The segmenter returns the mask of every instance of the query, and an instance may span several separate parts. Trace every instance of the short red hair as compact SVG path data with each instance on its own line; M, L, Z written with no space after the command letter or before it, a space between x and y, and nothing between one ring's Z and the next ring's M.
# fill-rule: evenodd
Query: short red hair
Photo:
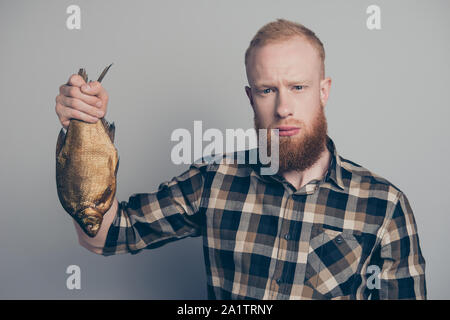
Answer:
M301 24L283 19L277 19L276 21L268 23L258 30L258 31L251 41L250 44L245 53L245 66L248 67L250 55L254 48L261 47L267 44L285 41L297 36L303 37L309 41L317 51L320 58L322 67L321 74L321 78L324 78L325 69L324 65L325 57L325 52L323 44L313 31Z

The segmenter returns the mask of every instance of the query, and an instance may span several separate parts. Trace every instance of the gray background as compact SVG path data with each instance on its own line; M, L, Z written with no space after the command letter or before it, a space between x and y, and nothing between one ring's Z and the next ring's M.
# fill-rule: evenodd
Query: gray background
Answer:
M111 95L107 119L116 123L116 143L120 156L117 198L126 202L132 193L154 191L160 183L184 171L188 166L176 166L170 162L170 152L175 143L170 141L170 133L177 128L193 129L193 120L203 120L203 128L251 128L253 115L244 90L247 83L244 66L244 53L252 37L262 25L279 17L300 22L314 30L326 45L326 72L333 80L330 98L326 110L330 133L341 155L366 167L389 180L405 192L414 210L422 248L427 264L426 273L429 299L450 299L449 254L450 198L448 192L449 127L447 123L450 115L448 98L450 1L199 1L0 1L0 102L1 108L0 151L0 299L97 299L127 298L140 299L206 299L206 285L201 238L190 238L138 254L107 257L98 256L79 246L72 221L62 208L57 198L55 176L55 145L60 126L54 110L58 87L81 67L86 67L91 78L96 78L106 64L115 63L103 83ZM366 7L374 3L381 7L382 30L371 31L366 28ZM81 30L67 30L66 25L66 9L71 3L81 6ZM81 290L67 290L65 269L73 263L81 267Z

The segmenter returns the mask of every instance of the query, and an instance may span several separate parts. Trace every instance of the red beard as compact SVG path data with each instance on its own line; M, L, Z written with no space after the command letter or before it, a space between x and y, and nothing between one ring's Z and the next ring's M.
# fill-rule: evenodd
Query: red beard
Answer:
M300 131L297 135L291 136L279 136L279 172L292 170L303 171L311 167L320 157L320 156L326 147L327 135L327 123L323 109L321 106L315 118L311 128L307 127L304 123L297 120L292 120L287 123L277 123L272 125L267 129L273 129L281 125L295 125L300 127ZM270 154L271 147L270 130L267 135L267 144L268 154ZM262 129L257 118L255 116L254 123L256 131Z

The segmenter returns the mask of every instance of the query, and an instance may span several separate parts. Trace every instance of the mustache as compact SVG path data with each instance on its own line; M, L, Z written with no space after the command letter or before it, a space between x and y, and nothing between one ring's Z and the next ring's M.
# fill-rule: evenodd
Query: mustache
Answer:
M297 119L292 119L284 120L277 122L271 124L267 127L262 126L261 123L257 117L254 117L254 125L256 129L268 129L266 130L275 129L281 126L295 126L300 128L305 127L305 123L304 122Z
M302 121L294 119L292 119L290 120L278 122L275 123L270 125L267 129L275 129L282 126L293 126L300 127L300 128L304 126L304 124Z

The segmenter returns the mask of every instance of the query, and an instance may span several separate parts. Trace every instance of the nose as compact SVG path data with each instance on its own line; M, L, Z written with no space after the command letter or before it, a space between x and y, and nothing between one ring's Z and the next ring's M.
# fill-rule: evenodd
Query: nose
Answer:
M293 115L293 105L290 101L289 99L288 92L285 92L285 90L281 89L278 92L276 102L276 112L277 116L281 118L285 118Z

